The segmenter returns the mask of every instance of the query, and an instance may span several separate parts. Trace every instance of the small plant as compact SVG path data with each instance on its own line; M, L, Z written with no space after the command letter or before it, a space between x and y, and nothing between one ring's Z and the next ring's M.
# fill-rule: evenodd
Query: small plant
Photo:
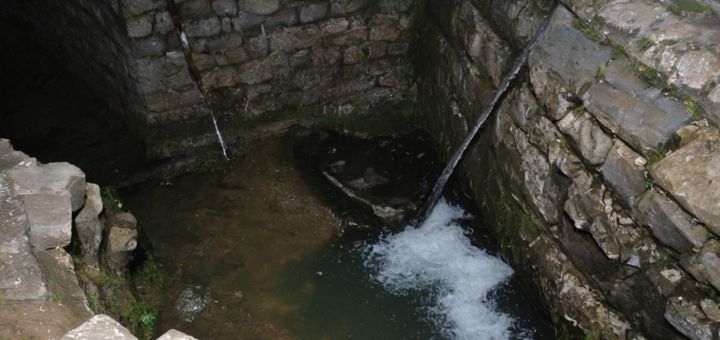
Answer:
M602 37L600 33L591 27L584 27L584 25L580 23L581 22L577 19L573 19L572 22L572 26L576 29L581 31L586 37L592 41L596 42L600 40Z
M86 297L89 305L94 314L98 314L100 311L100 303L97 297L89 292L85 292Z
M703 116L703 112L701 108L694 102L690 101L686 101L687 109L686 111L691 114L692 114L692 119L696 121L701 120Z
M135 275L135 282L148 285L152 288L159 288L163 285L165 278L165 274L160 263L150 254L149 254L146 261L142 263L141 267L137 271Z
M585 109L584 106L580 106L576 108L573 112L577 115L581 115L585 113Z
M656 150L650 150L646 152L646 159L647 161L646 166L650 166L658 162L663 159L664 156L659 152Z
M692 0L681 0L677 2L677 7L684 11L701 13L707 11L713 14L716 14L713 8L709 6L704 5L696 1Z
M111 211L119 211L122 209L123 205L122 199L119 196L115 190L109 187L101 187L101 197L104 208L108 209Z
M502 58L503 60L508 58L509 57L511 53L510 48L509 46L505 46Z
M131 297L129 307L128 305L129 311L130 325L132 330L135 335L142 339L148 339L152 338L154 325L158 312L148 307L142 302L138 301L133 297Z
M644 52L651 48L654 44L654 42L644 37L638 41L637 44L638 48L640 52Z
M613 44L613 50L611 54L611 59L615 60L619 59L627 55L626 51L624 46L616 44Z
M599 292L595 294L595 299L599 301L604 301L605 299L604 295L601 293Z

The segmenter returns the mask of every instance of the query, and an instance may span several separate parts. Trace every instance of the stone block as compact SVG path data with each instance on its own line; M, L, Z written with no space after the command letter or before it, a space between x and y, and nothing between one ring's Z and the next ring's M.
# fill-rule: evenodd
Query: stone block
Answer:
M602 46L586 37L581 31L573 27L573 20L577 20L573 14L563 7L559 7L552 18L546 31L530 55L528 62L531 73L531 80L539 99L547 106L549 111L554 112L559 106L558 95L568 91L580 96L584 88L593 83L601 66L606 64L611 58L612 49L606 46Z
M329 46L353 46L360 45L367 41L368 33L368 28L364 27L359 28L351 29L347 31L340 33L324 37L323 40L324 43Z
M100 188L97 184L91 183L86 183L86 194L85 205L91 205L95 210L98 214L102 212L103 208L102 198L101 197Z
M113 340L138 340L132 333L109 316L102 314L98 314L93 317L81 325L67 333L60 340L88 340L92 339Z
M674 152L659 162L649 167L649 171L657 183L666 190L684 207L708 226L715 234L720 234L720 171L720 134L717 130L708 128L698 133L697 137L685 146Z
M319 2L317 3L306 3L300 6L300 10L299 19L301 23L309 23L317 21L322 19L326 16L328 11L327 4L323 2Z
M21 195L27 213L29 225L29 236L30 244L35 248L42 250L50 248L61 247L67 246L70 243L72 234L72 227L70 195L66 192L62 192L57 194L31 194Z
M690 260L690 264L695 266L711 285L717 289L720 289L720 242L714 239L711 239L707 241L698 255L695 261ZM702 266L697 266L698 263Z
M330 11L330 15L334 17L347 15L358 11L365 7L367 0L333 0L331 4Z
M272 35L270 43L270 52L282 51L286 53L291 53L297 50L307 49L316 45L321 35L320 29L315 24L308 24L310 25L297 26L275 31Z
M229 17L223 17L221 20L221 27L223 32L226 33L230 33L233 31L232 26L232 19Z
M402 33L399 20L396 15L376 15L371 20L368 25L370 27L369 36L369 41L396 41L401 37Z
M652 190L646 193L643 197L639 199L636 206L633 210L633 214L639 224L649 227L655 237L663 244L672 248L681 253L692 253L693 248L700 249L707 239L705 228L701 225L694 224L691 216L686 213L676 204L667 198Z
M216 15L215 11L208 0L191 0L184 2L178 6L178 10L184 25L187 20L194 21L207 19L215 16Z
M157 339L158 340L197 340L197 339L193 337L173 329L171 329Z
M340 33L348 30L350 26L350 22L345 18L333 18L331 19L325 20L319 23L317 23L323 35L327 35Z
M586 112L580 113L573 110L557 123L558 129L564 133L570 136L577 145L584 160L591 165L598 165L604 162L613 143L611 138L607 136L590 114Z
M189 38L198 37L208 37L213 36L219 34L222 30L220 19L216 17L210 17L212 18L203 19L194 21L190 20L184 22L184 30Z
M675 130L690 120L692 116L684 109L673 112L667 112L652 104L647 104L629 94L614 87L605 82L594 84L582 97L584 105L602 124L638 150L664 148L672 136Z
M409 11L414 3L414 0L379 0L375 5L378 9L384 13L391 12L405 12Z
M161 112L170 110L178 108L180 105L180 95L177 91L168 90L168 92L159 92L151 94L145 95L146 105L149 111L154 112Z
M103 227L98 217L98 213L94 204L86 204L85 206L75 218L75 224L80 251L80 256L85 262L97 265L99 261L98 255L102 236Z
M174 24L170 15L168 11L163 11L155 14L155 26L154 28L156 32L163 34L170 32L175 30Z
M241 11L262 15L269 15L274 13L280 9L280 5L279 0L239 0L238 7Z
M18 195L23 195L39 193L55 193L59 194L64 191L70 194L72 211L76 211L84 205L85 201L85 192L86 184L85 175L80 169L73 165L65 162L60 163L54 163L44 164L37 166L17 167L12 169L7 172L15 184L15 190Z
M298 15L296 9L291 7L292 8L286 8L279 11L270 17L265 20L264 27L268 32L272 31L277 27L289 27L294 25L299 22Z
M562 134L552 122L546 117L541 115L538 118L531 122L527 129L529 136L529 141L544 153L549 156L550 147L553 143L557 142L564 138ZM532 103L534 100L527 105L532 111Z
M241 11L236 18L232 18L232 26L235 31L245 31L255 29L260 27L264 23L267 18L267 16L246 12Z
M104 256L110 259L109 265L113 268L119 268L123 267L129 262L129 258L132 252L137 246L137 222L133 215L129 213L120 212L108 215L104 222L104 228L107 234L107 238L104 250Z
M149 36L152 32L153 14L147 14L129 18L126 21L128 36L132 38L139 38Z
M666 320L681 333L693 340L710 340L714 339L713 332L713 328L709 319L707 319L698 306L694 305L690 299L684 299L681 297L673 297L668 300L666 311L664 315Z
M605 180L618 196L624 200L630 207L634 206L636 201L646 190L645 166L646 162L645 158L638 154L628 147L621 140L616 140L601 168L601 171Z
M205 74L202 79L204 86L208 91L217 88L228 87L236 85L239 79L236 68L232 67L218 67ZM197 95L187 95L180 98L183 104L191 102ZM199 98L203 98L201 94ZM187 93L192 91L188 91Z
M264 31L260 34L256 35L247 35L244 40L244 47L247 54L254 59L264 57L268 55L269 49L269 44L267 36Z
M356 46L351 47L346 49L343 53L343 63L347 65L358 64L367 60L368 58L364 51L360 47Z
M240 65L237 69L237 71L239 82L251 85L261 83L273 79L275 75L275 71L288 65L287 57L282 52L276 52L265 58L253 60L253 61Z
M156 0L123 0L121 1L123 12L123 14L126 18L129 17L135 16L142 13L159 8L164 5L164 1Z
M237 12L236 0L216 0L212 2L212 7L217 15L222 16L235 16Z
M337 64L341 59L342 55L340 51L339 47L325 47L320 46L312 48L311 53L311 58L314 66L318 66L331 65Z
M136 39L133 41L134 53L137 57L164 56L165 55L167 46L164 37L160 35L153 35L148 37Z
M406 53L408 51L409 47L409 43L403 42L396 42L394 43L390 43L388 46L388 54L393 55L402 55Z

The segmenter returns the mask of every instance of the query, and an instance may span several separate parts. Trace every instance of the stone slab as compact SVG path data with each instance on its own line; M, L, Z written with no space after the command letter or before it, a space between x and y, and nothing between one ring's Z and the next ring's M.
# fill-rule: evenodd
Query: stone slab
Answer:
M691 114L684 109L671 112L667 112L652 104L647 104L627 93L616 88L604 81L591 86L582 97L584 106L606 127L619 136L637 150L651 149L663 149L671 138L675 130L691 119Z
M681 253L692 253L694 248L698 249L702 248L707 238L704 226L692 223L692 216L684 212L679 206L669 199L652 190L646 193L638 202L636 206L632 211L638 223L649 227L653 234L661 243L672 248Z
M570 136L577 145L584 160L591 165L598 165L604 162L613 144L611 138L605 134L593 117L588 112L580 113L576 111L571 111L561 120L557 124L558 129L564 133Z
M197 340L197 339L193 337L173 329L171 329L157 339L158 340Z
M713 334L713 328L710 321L705 316L699 308L688 301L690 299L684 299L681 297L673 297L668 300L667 308L665 314L665 319L679 331L690 339L697 340L710 340L714 339Z
M29 225L29 237L30 243L34 248L42 250L51 248L67 246L71 242L72 228L70 197L71 196L64 192L59 194L30 194L21 196L25 206L27 213Z
M279 0L239 0L238 7L241 11L262 15L269 15L277 11L280 7Z
M100 314L93 317L89 320L78 327L65 334L60 340L138 340L131 332L107 315Z
M646 161L643 157L632 150L620 140L616 140L601 168L602 173L605 180L619 197L623 199L630 207L634 206L636 201L646 190L646 179L644 174Z
M649 171L657 183L666 190L684 207L703 222L716 234L720 234L720 134L717 130L708 128L698 133L697 137L689 143L657 163L650 166Z
M80 169L73 165L65 162L60 163L52 163L35 166L21 166L13 168L7 172L12 179L16 186L16 193L19 195L25 195L39 193L57 193L66 192L70 195L72 211L76 211L84 205L86 184L85 175Z
M5 174L0 174L0 213L4 218L0 220L0 293L5 301L41 300L46 298L47 288L42 279L42 274L39 264L32 251L27 234L28 226L28 219L21 200L15 197L12 183Z

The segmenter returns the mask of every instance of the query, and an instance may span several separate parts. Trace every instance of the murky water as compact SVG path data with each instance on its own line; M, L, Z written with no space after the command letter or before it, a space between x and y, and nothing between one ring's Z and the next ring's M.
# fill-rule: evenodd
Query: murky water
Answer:
M419 229L410 229L397 233L383 232L369 220L348 218L353 214L316 192L317 186L302 173L285 142L276 142L228 168L176 178L171 185L148 184L125 193L127 205L136 216L152 245L152 253L160 260L172 279L166 287L158 332L175 328L201 339L505 339L551 338L547 329L510 279L513 271L492 254L498 253L473 217L466 216L461 208L443 203L438 208L438 214ZM487 251L471 246L471 238L474 244L491 249Z

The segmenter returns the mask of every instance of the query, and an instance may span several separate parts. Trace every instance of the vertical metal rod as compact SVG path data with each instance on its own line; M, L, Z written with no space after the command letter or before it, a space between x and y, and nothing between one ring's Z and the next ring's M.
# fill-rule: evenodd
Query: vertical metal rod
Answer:
M558 6L557 1L549 13L538 28L535 36L524 49L523 52L513 65L509 73L505 76L496 90L491 100L486 106L477 120L474 126L448 162L433 188L432 193L418 213L418 218L411 223L414 227L419 227L429 216L440 197L445 186L462 156L469 145L494 108L498 100L507 89L511 80L514 79L522 66L527 60L529 54L541 38Z
M222 148L223 154L228 161L229 159L226 152L226 146L223 139L217 124L217 122L211 107L211 99L210 94L206 91L202 85L202 78L192 58L192 48L189 43L185 34L181 20L175 4L174 0L166 0L167 7L177 33L183 47L183 51L188 69L193 80L202 94L211 117Z

